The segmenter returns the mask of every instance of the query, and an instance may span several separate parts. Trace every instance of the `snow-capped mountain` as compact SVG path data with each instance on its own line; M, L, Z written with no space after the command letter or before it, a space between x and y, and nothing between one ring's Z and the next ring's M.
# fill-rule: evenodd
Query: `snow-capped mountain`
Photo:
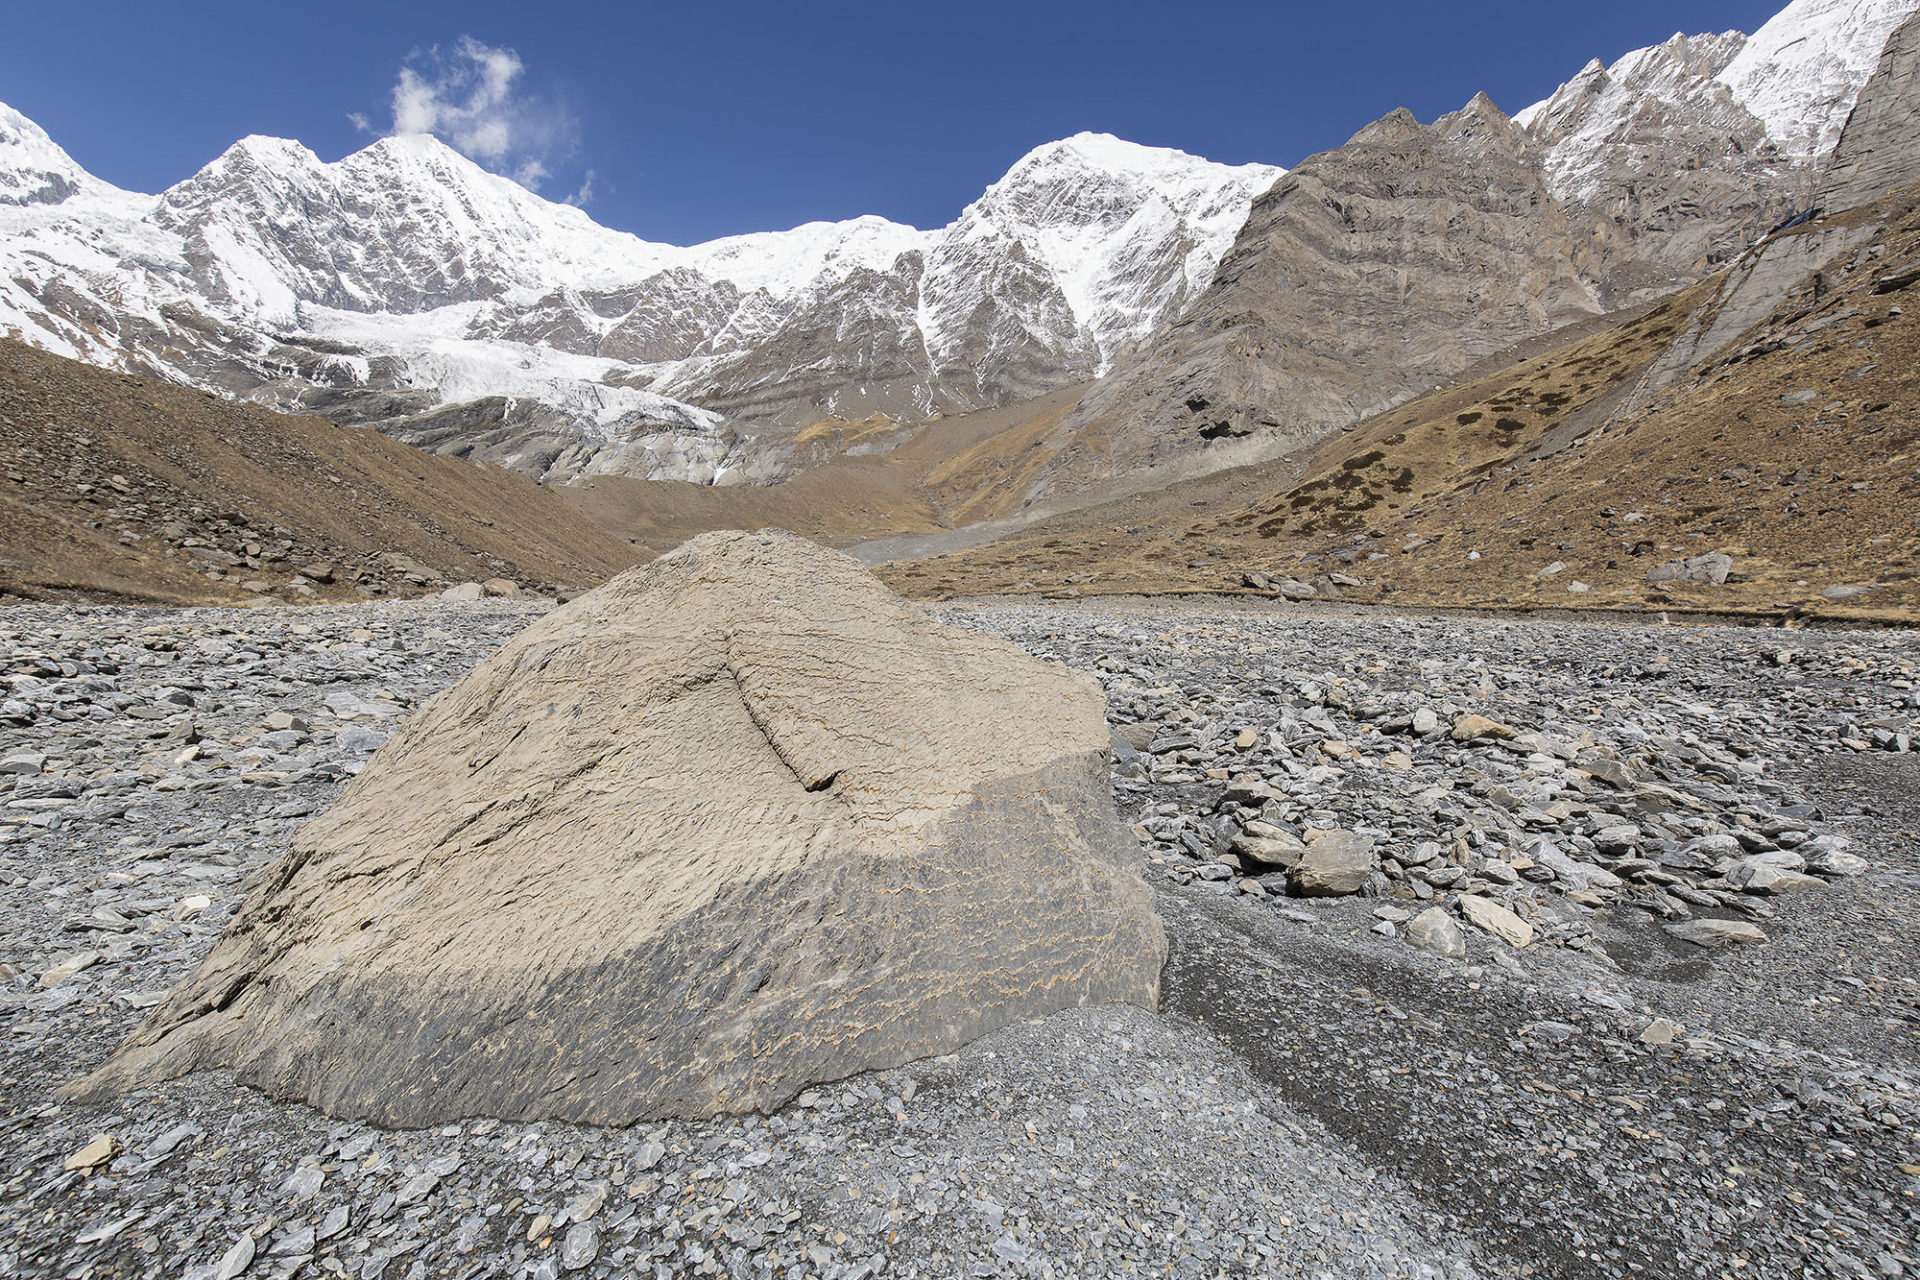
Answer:
M1795 0L1755 32L1717 78L1738 102L1762 122L1770 139L1786 154L1797 157L1821 156L1833 151L1857 94L1873 71L1889 35L1917 10L1914 0Z
M1605 66L1595 59L1549 98L1514 115L1539 147L1548 189L1574 219L1595 228L1588 269L1609 305L1625 305L1659 295L1699 277L1810 201L1821 161L1830 152L1890 33L1917 9L1920 0L1794 0L1751 36L1736 32L1673 37L1663 44L1633 51Z
M818 419L914 418L1008 402L1105 376L1072 421L1125 417L1139 440L1284 420L1300 431L1394 398L1525 326L1564 317L1568 296L1597 311L1646 300L1703 277L1812 198L1819 169L1887 37L1920 0L1794 0L1758 32L1681 36L1583 71L1510 122L1477 99L1433 184L1446 200L1477 208L1497 188L1512 207L1482 210L1502 231L1481 250L1413 254L1404 235L1360 251L1342 214L1318 241L1267 251L1313 218L1250 217L1283 175L1273 166L1229 166L1087 133L1034 149L944 228L926 231L871 217L681 247L649 243L531 194L427 136L392 137L330 164L295 142L250 137L160 196L122 192L86 173L31 121L0 107L0 328L60 352L381 429L427 447L487 458L549 479L598 472L736 482L778 479L794 467L793 435ZM1547 274L1518 321L1439 309L1371 342L1348 278L1406 280L1418 296L1470 296L1514 254ZM1321 163L1285 196L1292 208L1319 184L1334 216L1353 199L1371 200L1373 130L1355 136L1355 164ZM1338 314L1370 357L1268 376L1265 353L1312 351L1329 316ZM1293 280L1244 308L1233 298L1297 249L1325 278ZM1427 271L1461 274L1460 287L1425 288ZM1393 376L1393 343L1424 352ZM1295 315L1299 299L1325 296L1321 319ZM1208 381L1216 356L1247 376ZM1386 226L1415 213L1385 198ZM1177 328L1195 316L1216 316L1225 327Z
M1586 205L1627 176L1657 178L1704 163L1723 167L1771 164L1810 175L1810 162L1832 151L1858 92L1872 73L1888 35L1919 7L1915 0L1794 0L1751 36L1735 31L1690 37L1679 33L1661 45L1635 50L1604 67L1596 58L1549 97L1512 117L1545 147L1542 163L1556 199Z
M597 226L582 210L544 200L426 136L389 137L332 164L291 140L246 137L188 180L155 197L120 191L86 173L29 119L0 107L0 329L64 353L372 425L432 447L475 453L544 477L603 471L709 480L725 472L765 479L783 470L778 440L817 418L881 412L904 418L998 402L1092 377L1204 287L1256 194L1282 172L1264 165L1231 167L1090 133L1035 149L947 228L926 232L872 216L679 248Z

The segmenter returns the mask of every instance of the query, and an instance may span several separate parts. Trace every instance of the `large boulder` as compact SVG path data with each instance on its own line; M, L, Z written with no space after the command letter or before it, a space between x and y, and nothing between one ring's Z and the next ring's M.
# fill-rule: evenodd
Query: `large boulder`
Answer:
M777 1107L805 1086L952 1050L987 1031L1063 1007L1118 1002L1154 1007L1167 946L1131 839L1110 802L1104 700L1097 683L996 640L943 625L889 592L848 557L786 534L709 533L550 614L425 707L380 750L327 813L304 828L202 965L99 1071L68 1088L83 1098L203 1068L231 1067L238 1079L339 1115L415 1127L476 1115L608 1123Z

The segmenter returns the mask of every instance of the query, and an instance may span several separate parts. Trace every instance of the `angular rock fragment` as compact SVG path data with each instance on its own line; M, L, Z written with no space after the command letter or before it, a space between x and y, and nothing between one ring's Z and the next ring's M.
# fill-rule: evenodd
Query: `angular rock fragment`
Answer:
M1451 730L1451 736L1455 741L1464 742L1478 740L1511 740L1519 734L1516 729L1478 714L1469 714L1457 718Z
M1406 928L1404 939L1410 945L1449 958L1465 958L1467 951L1464 933L1450 915L1441 907L1429 907L1413 918Z
M409 1128L477 1115L606 1123L776 1107L810 1084L949 1051L988 1031L1059 1008L1113 1002L1154 1006L1167 945L1132 841L1108 795L1105 700L1096 681L1035 660L1010 644L942 625L888 591L849 558L786 534L708 534L548 615L427 706L378 751L329 812L307 825L200 968L100 1070L68 1089L90 1097L203 1068L230 1067L239 1080L338 1114Z
M1359 892L1374 868L1374 845L1372 840L1355 832L1343 830L1321 830L1309 833L1303 852L1290 871L1290 889L1295 896L1310 897L1346 896Z
M1768 936L1756 926L1748 922L1717 919L1699 919L1662 926L1670 935L1702 947L1717 948L1731 944L1756 944L1768 941Z
M1528 922L1512 911L1487 898L1469 894L1459 898L1460 909L1469 923L1517 948L1524 948L1533 942L1534 929Z

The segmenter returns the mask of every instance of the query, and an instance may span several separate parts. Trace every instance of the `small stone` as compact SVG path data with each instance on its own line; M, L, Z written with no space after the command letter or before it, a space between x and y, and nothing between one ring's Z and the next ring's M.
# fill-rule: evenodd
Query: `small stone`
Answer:
M665 1147L657 1141L649 1141L642 1144L636 1156L635 1167L641 1171L650 1170L657 1166L666 1153ZM804 1094L799 1101L802 1106L808 1105Z
M565 1209L566 1220L575 1223L585 1223L595 1216L604 1205L610 1189L606 1183L595 1183L569 1201Z
M290 731L304 733L309 731L309 724L304 719L285 712L273 712L266 717L264 723L268 730L276 732Z
M316 1246L316 1232L314 1226L302 1226L289 1232L275 1242L269 1250L269 1256L278 1257L290 1257L311 1254Z
M1407 944L1448 958L1463 959L1468 955L1464 932L1444 909L1436 906L1427 908L1412 919L1405 929L1404 939Z
M246 1271L254 1259L257 1246L251 1233L243 1232L222 1258L214 1275L214 1280L235 1280Z
M1524 948L1533 942L1534 931L1531 925L1515 913L1489 899L1475 895L1465 895L1460 898L1459 903L1462 913L1470 923L1517 948Z
M39 981L41 987L50 989L58 986L68 978L93 966L104 958L100 952L86 951L77 954L41 974Z
M468 581L447 588L440 593L441 599L468 602L477 601L485 597L486 593L481 583Z
M1637 1037L1638 1043L1652 1045L1661 1045L1673 1043L1680 1029L1677 1025L1663 1017L1655 1017Z
M1451 739L1461 742L1477 740L1512 740L1519 732L1512 727L1476 714L1469 714L1458 718L1451 728Z
M283 1184L282 1190L296 1199L310 1198L320 1192L325 1180L325 1172L317 1166L303 1166L290 1175Z
M598 1230L590 1223L578 1222L568 1228L562 1242L560 1256L561 1267L569 1271L578 1271L592 1264L599 1255L600 1246Z
M1279 797L1279 793L1261 777L1249 774L1234 777L1227 786L1222 799L1253 808L1258 808Z
M144 1147L140 1154L145 1160L154 1160L169 1154L190 1139L200 1135L204 1131L197 1124L186 1122L172 1127Z
M1374 844L1371 839L1347 830L1317 830L1309 834L1304 851L1289 873L1289 889L1295 896L1306 897L1346 896L1358 892L1374 869Z
M1555 1020L1541 1020L1529 1024L1522 1028L1520 1033L1522 1038L1541 1040L1556 1043L1570 1039L1579 1034L1579 1028L1572 1024Z
M337 1235L346 1228L350 1219L350 1209L343 1205L330 1209L316 1230L316 1240L325 1240Z
M1413 733L1423 737L1434 733L1440 726L1439 716L1431 709L1423 706L1415 711L1411 719L1411 728Z
M1808 864L1808 869L1825 876L1842 877L1863 874L1870 866L1864 858L1845 852L1832 851L1820 854Z
M423 1172L409 1180L396 1195L395 1204L399 1207L405 1207L425 1200L437 1189L440 1180L438 1176L429 1172Z
M1743 892L1773 896L1808 889L1826 887L1823 880L1782 866L1765 855L1738 860L1728 871L1726 876L1728 884Z
M1697 919L1662 926L1667 933L1682 940L1707 948L1716 948L1732 944L1756 944L1768 942L1768 936L1756 926L1748 922L1716 919Z
M1271 836L1241 835L1233 840L1230 847L1233 853L1244 861L1268 867L1289 869L1297 865L1307 849L1305 844L1290 834L1281 832Z
M1635 826L1624 824L1615 824L1598 830L1591 838L1596 849L1604 853L1623 854L1639 846L1641 838L1639 829Z
M105 1133L95 1135L87 1144L71 1154L63 1161L62 1168L67 1171L90 1171L104 1166L112 1161L122 1149L122 1144L117 1137Z

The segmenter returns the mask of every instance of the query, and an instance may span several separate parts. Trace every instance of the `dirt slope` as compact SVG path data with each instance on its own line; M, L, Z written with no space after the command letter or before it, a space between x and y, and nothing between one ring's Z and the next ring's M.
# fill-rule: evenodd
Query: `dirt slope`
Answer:
M415 594L450 581L502 578L544 589L589 585L639 559L626 542L583 517L551 492L504 469L433 456L365 430L343 428L313 417L290 417L147 378L113 373L0 339L0 598L189 603L269 598L356 598L369 594ZM333 581L295 585L295 569L320 563L334 566Z
M1018 404L894 427L829 420L809 425L799 436L819 462L776 485L710 486L603 476L584 479L556 490L587 515L657 554L703 531L781 527L835 546L902 534L926 534L1021 511L1037 470L1050 458L1055 425L1085 389L1078 385ZM883 442L889 452L851 452Z
M1920 192L1912 189L1847 217L1881 232L1804 283L1729 349L1653 396L1643 394L1640 380L1714 296L1711 281L1614 326L1454 383L1333 439L1241 510L1131 531L1120 510L1083 513L1081 530L1041 529L976 550L890 566L885 576L909 593L1240 590L1246 571L1317 583L1318 595L1410 605L1689 611L1911 620L1920 608L1920 363L1920 320L1906 313L1920 296L1910 285L1920 267ZM1649 570L1720 552L1731 560L1725 583L1650 580Z

